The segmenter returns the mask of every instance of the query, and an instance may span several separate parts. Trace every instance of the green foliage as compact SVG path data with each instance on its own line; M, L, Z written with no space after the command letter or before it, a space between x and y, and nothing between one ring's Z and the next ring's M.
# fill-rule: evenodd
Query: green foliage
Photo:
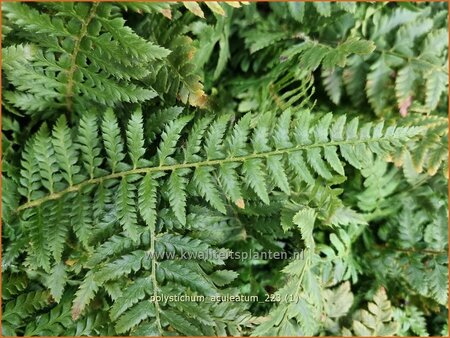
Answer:
M17 90L5 92L5 99L14 106L29 113L55 110L62 107L70 111L89 108L96 104L111 106L118 102L141 102L157 96L156 91L133 84L132 80L140 80L148 74L147 63L167 56L170 51L146 41L126 26L123 19L114 14L120 9L110 4L97 4L57 3L49 4L40 10L21 3L7 3L2 6L6 17L19 27L23 35L32 45L23 45L6 47L6 60L4 67L9 81ZM52 17L56 12L58 17Z
M356 336L393 336L398 330L398 324L393 321L393 314L391 304L387 298L385 290L382 288L373 296L373 302L368 303L368 310L360 310L353 315L352 330Z
M6 334L14 334L15 328L21 326L25 324L27 319L36 311L46 307L50 302L49 292L40 290L32 292L24 293L19 295L16 299L8 301L5 305L5 313L2 319L3 326L4 325L3 329Z
M401 325L399 335L406 335L412 333L419 336L428 336L424 314L414 306L407 306L404 311L400 309L396 309L394 312L394 317L399 323Z
M406 116L410 112L427 112L434 111L440 102L446 102L444 94L448 88L447 49L447 24L444 18L447 9L440 6L436 6L388 9L382 5L376 13L371 6L362 7L357 13L357 19L364 21L347 32L352 36L366 38L373 41L376 47L370 56L352 56L348 66L336 70L333 74L333 80L327 73L323 73L324 84L327 88L327 92L334 103L339 104L343 95L344 89L354 104L361 105L365 100L364 95L356 92L361 86L356 84L365 84L366 90L366 98L377 115L385 116L391 113L395 105L401 116ZM330 88L332 80L335 88Z
M373 266L380 266L384 260L388 259L398 266L404 258L409 256L413 251L415 256L410 258L410 264L402 268L406 274L400 279L414 289L416 293L429 298L433 298L437 303L446 304L447 298L446 282L447 274L446 249L448 245L447 222L446 208L443 204L442 196L446 195L445 187L437 188L442 182L439 178L430 184L417 188L416 197L406 196L396 203L396 207L391 212L397 209L397 215L391 218L389 223L380 229L380 237L386 240L386 250L374 255ZM377 273L383 274L383 278L391 278L402 273L389 268L383 271L376 269ZM418 200L428 206L426 210L418 208ZM389 235L395 233L395 237L387 239Z
M305 38L306 41L287 50L283 56L287 58L295 58L299 65L299 66L308 70L315 70L321 64L324 70L336 67L344 67L347 59L350 54L362 55L371 53L375 48L372 43L365 41L361 41L356 38L350 38L333 48L329 46L315 42Z
M434 336L448 334L448 158L447 77L447 5L443 3L391 3L293 2L246 4L235 2L132 3L5 3L3 8L2 225L2 334L8 336L331 336ZM235 302L229 297L248 297Z

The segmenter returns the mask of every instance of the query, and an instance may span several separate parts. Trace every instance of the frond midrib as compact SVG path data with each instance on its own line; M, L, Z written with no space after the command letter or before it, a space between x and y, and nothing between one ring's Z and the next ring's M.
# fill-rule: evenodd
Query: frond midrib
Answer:
M88 26L94 17L96 13L97 8L99 4L98 2L94 2L87 18L83 20L79 35L76 37L75 42L73 53L71 55L70 67L68 71L68 80L66 86L66 106L69 112L73 111L72 110L73 102L73 91L75 83L74 82L74 75L77 68L77 57L80 50L81 44L82 39L87 35Z

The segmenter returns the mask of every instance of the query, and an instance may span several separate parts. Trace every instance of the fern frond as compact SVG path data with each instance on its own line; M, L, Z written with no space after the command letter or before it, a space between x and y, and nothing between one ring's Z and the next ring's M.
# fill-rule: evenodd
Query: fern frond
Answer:
M381 114L383 109L387 104L386 92L382 90L384 89L389 83L392 70L386 63L384 56L383 55L380 59L371 66L370 71L367 76L367 81L366 88L368 99L373 108L376 113Z
M91 215L92 215L90 207L89 207L91 200L88 195L84 194L78 194L74 198L73 204L74 208L70 219L72 228L76 236L82 245L89 248L89 243L91 238L92 224L93 221Z
M325 89L332 102L339 105L343 90L342 71L341 69L323 69L321 74L323 83L324 83Z
M342 317L346 315L353 303L354 296L351 292L350 286L350 282L345 282L338 287L332 290L328 289L324 291L324 297L326 303L331 304L326 307L327 311L327 315L332 318L338 318Z
M61 163L61 168L63 172L63 176L64 178L70 186L74 184L74 179L77 179L76 175L77 175L80 169L74 161L77 157L77 152L74 145L70 134L70 130L67 126L67 123L64 116L58 119L53 130L52 137L53 135L53 146L55 150L56 158L59 163Z
M181 255L184 253L193 253L191 254L206 253L210 249L209 245L197 239L190 238L187 236L172 235L168 233L157 235L155 247L155 252L161 254L176 253Z
M121 161L124 159L125 155L123 152L123 142L120 134L120 130L118 125L117 120L112 110L111 109L106 111L102 123L102 136L105 150L108 156L107 159L112 172L115 172Z
M374 295L373 302L368 304L368 310L361 310L354 316L353 325L352 327L355 334L362 335L371 335L390 336L395 334L399 330L398 323L393 321L393 310L383 287Z
M312 239L312 232L316 217L314 209L306 208L301 210L294 216L293 221L299 227L302 234L302 239L304 240L305 244L308 249L313 250L314 248L314 242Z
M40 177L39 172L38 161L35 155L33 147L34 139L30 139L25 146L24 150L22 154L22 158L21 162L22 168L20 172L21 176L20 181L20 187L18 188L18 192L25 197L29 202L32 198L32 194L40 188Z
M55 307L48 312L38 317L37 322L32 322L27 325L25 329L24 335L31 336L42 336L52 334L63 334L65 329L66 330L72 326L72 321L70 315L70 303L66 301Z
M174 170L171 174L168 183L168 195L170 204L173 210L175 215L180 223L184 225L186 222L186 195L185 188L186 190L187 179L183 176L186 175L188 170Z
M83 95L88 99L106 106L111 106L120 101L131 102L141 102L155 97L156 93L151 89L140 87L130 81L143 78L148 72L148 62L165 58L171 51L145 40L125 25L125 21L111 13L111 4L93 4L89 7L84 4L54 4L49 6L50 12L43 10L40 6L33 8L27 4L9 3L2 6L7 18L14 21L28 39L43 48L24 58L13 60L11 64L7 63L7 76L9 81L18 88L19 92L9 94L8 100L20 108L27 108L30 113L46 109L55 110L65 106L69 111L86 105ZM37 106L25 102L26 95L41 96L46 92L47 99L42 98ZM60 44L56 37L67 39L65 44ZM58 11L61 15L52 19L53 11ZM52 77L55 72L60 74L57 80ZM34 82L32 87L30 81Z
M137 216L135 200L135 186L131 183L127 177L123 177L120 182L118 189L117 196L117 212L120 224L121 224L127 236L134 240L138 239L139 232L139 228L137 224Z
M448 268L448 123L445 92L448 86L448 6L444 3L356 3L296 2L257 4L209 2L205 3L85 2L2 3L3 112L2 121L2 334L8 336L40 335L45 336L225 336L432 335L447 334Z
M17 298L6 303L5 308L5 313L2 317L2 321L7 323L12 326L12 328L20 326L22 322L34 313L44 308L50 304L51 300L49 292L46 291L39 290L21 294Z
M428 278L428 282L430 286L431 295L435 298L438 303L445 305L448 301L448 269L445 265L441 264L437 261L433 261L432 264L432 270Z
M247 184L253 189L258 196L264 203L269 204L269 198L267 189L266 184L266 176L263 170L263 163L261 159L257 158L255 159L251 159L245 162L244 163L242 168L243 174L246 179Z
M134 169L142 165L142 157L145 153L144 144L144 130L142 116L142 112L136 111L130 118L126 134L127 138L127 147L129 150L129 155L131 159Z
M26 289L28 285L28 281L25 274L15 273L9 273L4 275L3 283L2 288L2 299L3 301L11 299L13 295L14 296L19 294Z
M30 245L32 249L28 251L27 264L35 268L42 267L47 273L50 269L50 251L45 243L49 243L49 234L45 226L45 216L48 216L49 209L45 207L39 207L24 213L23 218L26 231L29 232L31 242Z
M97 247L94 253L90 256L85 264L89 268L94 268L103 261L107 260L109 258L114 257L130 250L136 249L139 244L139 241L134 241L125 236L121 235L113 235ZM141 237L141 242L145 242L144 241ZM140 236L144 238L144 235Z
M124 333L128 331L137 325L144 320L150 317L155 317L155 311L154 306L151 302L147 300L143 300L135 305L128 311L124 315L119 318L115 326L116 332L120 333Z
M366 96L375 113L380 116L389 115L392 107L395 103L401 115L406 116L410 111L427 112L435 110L441 100L441 95L448 85L447 77L448 71L446 64L441 61L441 57L448 42L444 38L438 41L438 37L443 35L442 21L438 19L434 21L429 17L431 8L421 8L414 11L402 8L398 8L387 14L381 14L374 21L370 22L372 33L371 37L377 48L371 56L367 57L351 56L349 66L345 66L342 79L346 84L347 93L352 101L357 105L364 104L364 96L362 92L358 92L354 89L361 88L362 82L366 82ZM331 91L331 79L324 76L324 84L330 97L333 101L340 93L340 86ZM389 88L395 85L395 96L390 93ZM340 81L341 77L333 79L336 84ZM368 36L362 32L361 37Z
M49 245L49 249L56 263L61 260L66 240L66 236L69 229L70 219L66 217L69 213L68 204L69 199L69 195L66 195L54 205L51 208L47 216L50 223L49 229L50 231L48 235Z
M407 334L411 332L420 336L429 336L427 329L425 320L424 315L417 307L413 306L407 306L404 311L401 309L396 308L394 311L394 317L397 321L401 323L400 332L399 334Z
M158 183L154 176L149 172L142 180L139 186L138 197L139 212L148 227L154 230L157 219L156 207L157 199L157 193Z
M56 36L69 37L72 35L64 25L64 22L59 18L52 19L48 14L40 13L36 10L28 6L17 3L16 4L8 3L9 4L4 4L3 9L7 14L6 16L11 20L12 20L18 25L24 27L27 31L44 34L51 34Z
M94 278L96 283L100 284L106 281L110 281L129 274L134 271L135 272L139 271L141 268L149 265L149 258L148 253L142 250L137 250L130 253L108 263L104 266L94 273Z
M158 282L171 281L177 282L203 294L209 296L213 295L217 295L217 290L213 283L197 272L186 265L182 265L174 261L166 260L168 261L162 261L158 266L156 273L158 278Z
M349 55L354 54L360 55L369 54L376 48L371 42L357 39L358 38L349 38L334 48L317 42L308 40L299 45L292 47L284 53L286 57L298 57L301 67L310 70L315 70L321 63L326 70L336 66L343 67L346 65L346 60Z
M199 167L194 171L193 178L193 182L197 189L200 193L203 198L210 203L212 207L225 214L226 212L225 205L220 196L219 192L214 183L211 173L213 169L212 167Z
M146 295L150 295L153 291L152 286L148 278L144 277L136 280L124 290L124 292L121 297L118 298L113 305L110 310L110 318L115 321L120 315L126 311L135 304L143 299Z
M67 282L67 274L65 265L61 261L59 264L55 264L53 268L48 282L50 291L53 298L57 303L59 303L63 294L65 285Z
M53 193L56 187L56 185L61 179L61 175L57 171L57 161L54 149L51 142L48 131L47 126L43 125L37 134L34 143L34 152L40 171L40 175L42 179L42 185L51 193Z
M139 13L139 14L146 13L161 12L169 10L170 12L170 4L166 3L151 3L133 2L125 3L119 2L115 4L118 6L122 9L126 11L131 11Z
M160 166L123 170L132 167L123 163L125 156L120 135L117 129L117 123L113 115L109 110L103 118L103 136L107 158L111 168L111 174L87 181L65 190L31 202L19 208L21 209L40 204L45 201L59 198L69 191L76 191L87 185L99 183L106 179L150 172L161 172L172 171L168 179L169 195L169 200L180 222L185 223L185 202L186 176L191 172L190 168L201 167L214 167L228 163L242 163L242 172L251 188L257 193L262 200L268 203L268 191L263 187L267 184L265 169L266 165L262 158L282 155L299 160L300 154L305 153L308 163L312 166L307 170L315 172L327 179L331 179L331 173L327 166L333 167L342 172L342 158L330 154L338 148L344 160L349 162L353 167L360 168L370 159L370 154L385 155L401 144L402 140L406 140L417 135L421 128L388 126L383 134L383 121L374 126L369 123L359 128L357 118L347 123L342 119L337 120L329 127L332 121L332 114L326 115L314 126L300 125L297 130L286 131L290 134L295 132L291 140L297 137L298 143L288 148L284 148L279 139L273 139L275 148L277 143L282 148L270 151L251 154L249 149L245 149L246 155L226 158L219 158L226 155L220 153L222 137L213 140L213 135L223 134L227 125L224 118L219 119L220 125L212 124L210 133L206 133L206 158L199 162L172 164L166 164L166 158L170 157L175 151L176 140L179 136L179 129L176 125L184 126L187 122L186 118L182 118L179 122L169 124L168 134L164 132L158 155ZM56 169L42 162L43 178L42 184L50 188L50 183L57 179L53 177ZM120 183L122 200L129 199L128 181L123 178ZM51 145L46 140L44 130L38 134L38 146L46 149ZM330 163L325 163L320 155L321 151L330 147L327 152ZM304 122L307 113L299 112L294 120ZM122 205L122 211L128 210L128 202ZM309 133L313 133L315 140L315 144L310 138ZM285 126L279 123L278 128L284 128L288 125L283 122ZM333 131L329 135L328 127Z
M186 116L169 123L166 128L161 137L162 141L158 149L159 165L162 166L166 164L170 164L172 162L170 156L175 152L175 148L180 136L182 130L192 117L193 116Z
M448 120L449 119L437 116L426 116L412 115L404 120L405 125L413 123L419 123L425 127L425 131L421 142L417 144L411 144L408 148L410 155L401 153L393 158L394 162L398 165L402 165L407 160L407 156L410 156L414 168L417 173L421 173L426 170L427 173L432 176L436 174L439 169L447 166L448 161L444 153L447 153L448 145Z
M80 121L80 132L78 136L77 142L80 149L84 167L85 167L89 174L89 177L92 178L96 175L97 168L102 164L102 160L99 155L100 155L100 147L98 133L98 122L96 117L92 114L86 114Z
M443 72L432 72L428 74L426 83L425 87L426 93L425 104L430 111L436 108L440 100L442 94L446 89L448 85L448 76Z
M185 335L192 335L197 336L203 334L198 329L187 320L175 312L173 311L164 311L163 316L164 319L172 326L178 331L184 334Z
M71 311L72 318L75 320L81 315L85 308L94 297L99 288L98 284L94 279L95 276L92 270L87 273L85 278L82 283L75 295Z
M176 98L185 104L189 104L196 107L204 108L207 104L207 97L204 91L200 76L196 72L196 66L191 62L196 49L192 47L191 40L188 36L180 35L174 39L168 40L162 38L160 43L173 52L167 58L165 62L157 64L151 68L150 76L146 81L159 92L164 93L168 100L174 103L174 98Z
M184 7L190 11L190 12L199 17L204 19L205 15L201 7L197 2L191 1L183 1L182 3ZM218 2L214 1L208 1L210 2L205 2L204 5L206 6L214 13L222 16L226 16L226 14L222 4ZM244 4L244 2L236 1L230 1L225 4L234 8L238 8L241 7L241 3Z

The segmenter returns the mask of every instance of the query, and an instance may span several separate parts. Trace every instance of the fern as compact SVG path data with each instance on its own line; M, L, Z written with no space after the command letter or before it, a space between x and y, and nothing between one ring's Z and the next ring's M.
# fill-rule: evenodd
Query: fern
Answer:
M420 295L433 299L438 303L445 304L447 297L447 293L444 289L447 283L444 279L446 274L446 262L442 259L448 244L447 243L445 207L439 204L433 204L437 195L446 193L438 189L434 193L431 187L440 184L436 181L431 184L421 187L418 193L423 202L429 203L431 213L416 208L414 199L404 196L402 202L396 202L385 208L394 209L387 212L381 208L380 215L396 212L397 216L392 218L390 223L381 229L380 236L386 242L384 250L373 256L377 258L372 262L376 272L388 279L399 275L399 271L389 269L384 271L380 270L381 260L390 259L393 263L405 258L410 264L403 268L407 277L401 279L409 285ZM388 240L387 236L394 231L396 233L395 238ZM422 261L426 261L427 267L422 266ZM396 195L387 200L392 200ZM414 256L409 255L414 252Z
M444 175L448 176L447 174L448 160L444 154L446 153L448 148L447 143L448 136L447 131L448 120L446 118L435 116L411 116L405 120L405 125L421 120L423 125L426 125L427 130L421 143L416 145L411 145L410 150L406 153L400 153L392 159L397 163L400 164L408 160L408 155L411 159L412 165L415 171L419 173L425 172L433 177L441 168Z
M49 292L40 290L39 291L31 292L22 294L15 299L8 302L5 306L5 311L7 311L4 316L2 320L4 324L4 331L9 334L14 334L15 328L22 326L25 322L25 320L35 312L43 308L50 303Z
M63 330L72 327L72 322L70 316L70 305L68 302L64 302L59 305L51 310L50 312L40 316L36 322L31 322L26 328L24 334L28 336L36 335L39 336L49 334L61 334L65 331Z
M314 70L321 64L323 65L324 69L332 68L337 66L341 67L345 66L345 61L349 54L353 53L358 55L365 54L369 54L374 50L374 46L370 43L366 41L361 41L354 38L350 38L343 42L335 48L331 48L328 46L312 41L307 40L298 46L295 46L286 51L285 57L294 57L299 55L300 66L307 69Z
M155 41L162 46L174 52L170 54L162 61L150 66L149 76L145 80L146 83L162 94L164 100L169 105L175 104L176 98L183 103L202 108L206 107L208 103L207 95L204 90L201 77L193 60L196 53L196 49L192 44L192 39L188 36L182 33L180 25L175 24L163 31L157 29L158 25L166 25L165 18L157 18L157 20L145 22L140 29L145 36L150 35L149 38Z
M440 8L427 8L421 7L414 11L403 8L397 8L392 11L385 11L375 17L366 29L367 33L358 29L358 36L369 37L376 43L376 48L372 56L366 57L352 56L349 67L345 67L339 78L335 72L335 90L328 89L328 93L334 103L339 104L342 94L338 97L336 93L344 90L342 83L346 83L346 90L349 97L359 105L365 100L360 93L356 93L352 86L355 81L366 84L366 97L374 111L378 115L386 115L395 104L401 116L406 116L410 111L427 112L435 110L442 98L442 94L448 85L446 63L439 60L445 60L446 33L445 24L439 17ZM324 85L329 86L331 81L328 77L324 77ZM433 21L430 16L430 12L435 13L437 20ZM395 88L395 95L385 89L391 87Z
M48 4L48 11L60 13L58 18L52 18L50 14L21 3L9 3L2 6L9 20L13 20L23 31L24 36L32 42L42 45L44 49L28 49L26 55L24 47L21 53L15 53L15 58L4 64L8 79L19 91L7 93L6 100L19 108L30 112L34 111L53 110L63 107L70 111L79 109L78 106L85 108L96 104L111 106L118 102L141 102L157 96L154 90L144 88L130 82L130 80L139 80L148 74L147 62L168 56L169 51L144 40L123 24L125 20L112 16L115 9L111 4ZM55 37L66 38L65 44L61 44ZM62 74L57 79L53 77L54 72ZM32 103L35 99L40 103L39 107ZM91 104L86 106L85 96Z
M247 3L243 2L117 3L7 3L2 4L3 79L2 152L2 335L10 336L296 336L407 335L434 336L448 333L448 190L447 100L442 94L447 88L447 5L442 3L363 3L323 2Z
M310 127L300 124L310 113L304 112L293 114L287 110L276 122L273 140L266 144L267 152L256 152L248 148L249 128L253 116L249 113L239 120L224 139L220 138L208 147L210 153L223 155L228 152L229 156L209 159L197 148L199 160L195 162L174 161L184 154L175 148L183 128L192 116L182 118L169 123L162 134L160 145L154 159L149 159L149 163L156 163L160 165L140 168L136 167L142 153L143 123L136 123L132 117L128 124L128 154L131 164L124 163L123 141L117 130L114 116L110 110L102 119L102 135L105 151L110 168L110 174L96 177L71 185L68 179L59 190L53 187L53 170L47 164L57 162L55 152L50 152L46 165L41 168L42 187L47 190L47 195L22 204L17 210L27 215L24 221L36 223L39 229L34 235L43 234L35 241L41 245L46 243L44 219L48 213L57 215L58 232L52 231L48 241L56 263L60 260L62 244L66 236L62 230L66 231L68 225L61 226L65 210L70 210L69 206L77 200L73 196L83 196L88 187L104 182L117 191L116 206L118 221L127 237L136 242L145 228L139 225L137 216L139 212L154 230L156 200L154 194L150 200L144 200L143 188L157 193L159 186L167 185L167 201L178 221L186 225L187 175L191 175L195 189L211 206L222 213L226 212L224 201L220 195L221 187L213 180L212 172L221 172L221 165L232 163L238 165L227 169L235 172L242 164L242 174L248 184L247 188L238 180L232 183L241 189L251 189L264 203L269 204L269 192L267 185L266 170L283 192L289 189L287 173L280 177L278 171L283 172L283 163L289 167L291 162L282 159L292 153L299 155L298 160L306 161L303 168L331 180L332 175L327 166L342 168L342 161L350 160L356 166L373 152L383 154L403 140L416 135L420 129L388 127L384 137L382 124L377 125L371 132L371 125L361 127L361 134L357 135L357 120L346 124L342 118L335 121L331 128L332 114L326 115ZM147 264L144 251L132 252L95 269L87 275L74 300L73 317L77 319L103 283L140 270ZM156 273L160 282L174 281L206 295L215 294L214 288L195 271L195 266L181 268L176 264L169 261L160 264ZM35 248L27 254L31 267L49 269L50 259L47 250ZM49 136L40 131L37 137L31 141L34 147L52 147ZM171 172L167 179L167 183L151 184L152 176L158 174L164 182L167 171ZM330 149L334 155L325 162L319 157L321 150ZM205 135L217 135L217 128L225 126L213 123ZM90 155L74 152L75 163ZM61 285L52 288L54 294L59 298ZM137 189L141 190L139 203L135 202ZM304 141L300 135L311 135L316 143L309 138ZM337 146L341 148L342 158L336 154ZM132 327L122 328L119 324L120 332L124 332ZM227 151L219 153L219 145ZM90 174L81 172L82 176L88 178ZM260 144L254 144L253 148L260 149ZM59 128L68 128L58 122ZM290 128L291 120L296 128ZM93 149L85 149L89 154ZM64 145L71 144L69 139ZM132 138L131 133L139 137Z
M191 1L185 1L184 3L183 1L183 6L187 8L189 11L198 16L205 19L205 15L201 7L198 3ZM218 2L213 1L209 2L205 2L204 5L208 7L212 12L219 15L224 16L226 15L225 8L223 8L227 6L223 6ZM241 6L239 1L230 1L232 2L227 2L227 5L232 7L234 8L238 8Z
M387 299L385 290L382 288L374 295L373 302L368 304L368 310L362 310L354 315L352 327L353 332L358 335L365 336L377 335L384 336L391 336L397 332L398 328L397 323L393 322L393 312L389 300Z
M57 162L50 140L43 128L32 142L33 148L37 150L37 157L41 158L39 151L47 151L39 173L42 185L48 195L31 201L19 206L18 211L41 205L48 201L56 200L70 192L78 191L87 186L109 180L116 181L120 178L118 202L123 204L119 209L124 211L123 217L132 217L125 214L130 208L127 201L134 185L128 188L128 175L133 180L133 175L145 173L162 173L171 172L168 182L170 202L179 218L184 214L185 182L182 178L196 167L212 170L221 164L232 163L242 163L242 174L246 176L250 186L263 202L268 203L267 193L264 188L265 176L262 170L265 165L261 158L282 155L301 154L302 161L307 161L310 166L305 166L306 170L314 172L326 179L331 179L331 174L326 166L341 168L343 160L357 168L361 168L361 163L367 162L371 154L385 155L404 140L418 135L421 128L388 126L385 130L383 121L374 126L370 123L363 125L358 132L358 118L346 123L343 116L335 121L331 128L332 114L324 115L314 126L306 126L300 123L308 118L310 113L306 111L297 112L291 120L291 113L287 112L279 119L286 119L296 125L294 129L280 129L288 134L294 143L289 147L277 145L275 137L270 151L260 152L253 151L246 146L243 150L243 155L226 158L209 157L195 162L174 162L170 156L176 152L176 147L182 128L188 120L184 118L169 123L163 135L157 154L159 166L132 169L132 166L122 162L125 157L123 150L123 143L117 129L114 115L109 110L102 119L102 136L111 174L96 177L73 186L61 182L61 188L55 190L55 181L60 181L60 177L55 174L56 170L53 163ZM209 135L222 135L204 151L221 155L220 151L223 132L217 131L227 126L212 124ZM320 151L327 149L332 153L325 163L320 157ZM302 140L303 135L313 134L314 142L308 137ZM289 127L289 123L276 125L278 128ZM337 146L340 150L341 156L336 155ZM129 156L132 157L134 150L129 149ZM249 121L251 115L241 118ZM232 133L229 140L228 145L233 137ZM200 189L209 189L207 185ZM260 146L253 143L254 148ZM130 170L117 171L126 168ZM255 123L259 120L254 118Z
M414 306L409 306L403 311L400 309L394 309L394 318L400 322L400 326L401 334L407 334L409 331L420 336L428 336L425 319L424 318L423 313Z

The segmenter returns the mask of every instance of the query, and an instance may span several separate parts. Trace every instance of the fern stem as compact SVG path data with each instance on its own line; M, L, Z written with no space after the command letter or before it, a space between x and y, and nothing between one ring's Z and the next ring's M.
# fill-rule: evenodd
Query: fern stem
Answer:
M73 106L73 98L74 92L73 94L74 80L74 74L77 68L77 64L76 64L78 53L79 53L82 39L86 36L88 26L91 21L95 16L96 10L99 4L98 2L94 2L90 10L88 17L83 21L81 26L80 33L75 40L73 52L71 55L71 64L67 74L68 80L67 78L66 93L66 107L69 113L72 112Z
M153 288L154 301L156 316L156 323L161 336L163 335L163 329L161 325L160 318L160 308L158 300L158 285L156 277L156 264L157 266L155 251L155 238L156 234L155 229L154 227L151 227L150 236L150 251L152 266L151 273L151 277Z
M279 149L267 152L255 153L244 156L232 157L227 158L188 163L183 163L171 165L165 165L139 168L113 173L103 176L91 179L69 187L59 192L55 192L48 195L20 205L15 211L16 213L26 209L38 206L48 201L58 199L68 193L78 191L89 185L101 184L104 180L117 179L130 175L143 174L154 172L162 172L188 168L195 168L203 166L216 166L227 163L238 162L245 162L252 159L288 154L299 151L302 151L315 148L319 148L332 146L364 144L368 143L393 140L398 138L392 137L383 137L361 140L352 140L334 141L304 145L298 145L294 147Z

